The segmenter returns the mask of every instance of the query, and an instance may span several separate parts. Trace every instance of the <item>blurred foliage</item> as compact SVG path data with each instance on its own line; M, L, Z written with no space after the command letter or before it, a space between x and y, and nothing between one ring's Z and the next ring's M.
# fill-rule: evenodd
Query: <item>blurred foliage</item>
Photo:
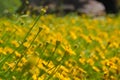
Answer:
M15 12L20 5L20 0L0 0L0 16L2 16L6 14L13 13Z
M4 15L8 15L12 13L15 13L17 9L18 9L21 4L21 1L19 0L0 0L0 17ZM117 3L120 10L120 0L116 0L119 1Z

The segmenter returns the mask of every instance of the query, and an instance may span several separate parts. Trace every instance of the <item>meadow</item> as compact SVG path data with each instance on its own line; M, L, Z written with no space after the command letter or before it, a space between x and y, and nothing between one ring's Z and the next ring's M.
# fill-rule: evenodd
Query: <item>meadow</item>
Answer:
M120 16L114 17L109 16L98 18L93 18L87 17L84 15L80 16L76 15L67 15L63 17L59 17L54 15L46 15L35 18L36 17L32 18L25 15L21 15L23 16L15 17L15 16L10 19L6 18L7 17L1 18L0 19L0 80L119 80L120 78L120 25L119 20L120 22Z

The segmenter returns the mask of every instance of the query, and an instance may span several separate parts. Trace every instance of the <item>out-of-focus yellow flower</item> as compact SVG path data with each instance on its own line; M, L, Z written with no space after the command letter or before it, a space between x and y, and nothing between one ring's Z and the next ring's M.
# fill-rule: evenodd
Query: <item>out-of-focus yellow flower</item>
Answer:
M81 80L77 77L73 77L74 80Z
M93 66L95 62L94 61L94 60L90 58L87 60L87 64L88 63L92 66Z
M110 77L109 78L110 74L109 76L109 71L105 71L104 74L103 78L106 80L108 80Z
M72 67L72 64L68 61L65 62L66 66L71 67Z
M62 74L58 73L56 73L55 76L62 80L64 79L64 76Z
M65 66L61 66L60 69L66 72L70 72L69 71Z
M97 57L94 53L92 56L95 60L98 60L98 55Z
M62 45L63 48L66 52L67 53L70 55L76 55L76 53L72 50L70 46L66 45L68 46L64 46Z
M22 68L18 67L16 70L16 71L21 72L22 70Z
M12 71L14 69L15 65L14 61L13 63L9 63L8 65L11 69Z
M21 61L24 65L28 60L24 57L21 59Z
M80 38L81 36L86 42L91 43L93 41L89 38L90 37L83 34L80 34Z
M77 39L77 38L76 34L72 31L70 31L70 36L71 36L73 40Z
M27 49L30 45L30 42L24 42L23 44Z
M49 67L50 68L54 67L54 65L52 61L49 62L49 65L47 62L43 61L43 63ZM45 63L46 63L47 64L45 64Z
M71 80L69 77L65 77L61 80Z
M18 65L18 67L22 67L23 65L23 63L19 62Z
M58 54L63 55L64 54L63 51L62 52L59 48L57 51Z
M119 44L116 42L114 42L110 44L109 47L112 48L119 48Z
M113 64L112 64L110 68L116 70L117 70L117 65Z
M30 48L26 50L28 51L26 53L29 57L29 55L33 55L34 53Z
M35 34L31 34L31 35L27 37L27 40L28 42L33 40L33 38Z
M96 66L92 66L93 70L97 71L95 72L100 72L100 71Z
M2 69L6 71L7 70L7 66L5 65L3 65Z
M108 68L104 65L102 65L102 69L104 72L108 71Z
M0 44L4 43L3 42L3 40L0 40Z
M111 77L110 75L111 80L117 80L117 78L116 77L111 75Z
M73 19L71 20L72 24L75 24L76 20L75 22L75 19Z
M105 59L105 57L104 53L100 52L98 53L101 58L104 59Z
M15 52L16 57L19 57L17 58L21 57L21 54L16 51Z
M12 76L12 78L13 80L17 80L15 76Z
M32 77L34 79L32 80L37 80L37 77L35 73Z
M49 27L45 25L42 25L44 33L44 34L48 34L50 31Z
M13 51L13 49L9 47L5 47L4 50L4 52L9 53L11 54Z
M84 73L87 73L85 70L79 67L79 70Z
M44 74L37 79L39 80L44 80L46 78L46 74Z
M19 43L15 40L14 39L11 43L16 47L19 47Z
M113 22L113 19L109 17L107 17L107 21L109 25L110 24Z
M84 58L80 58L79 61L81 63L84 65L86 61L86 59Z

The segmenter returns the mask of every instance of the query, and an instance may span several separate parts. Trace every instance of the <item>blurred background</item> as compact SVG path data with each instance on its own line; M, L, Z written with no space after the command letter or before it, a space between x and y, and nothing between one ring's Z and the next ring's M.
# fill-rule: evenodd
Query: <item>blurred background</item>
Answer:
M21 4L20 0L0 0L0 16L2 16L8 13L15 13L17 9L18 9Z
M47 13L66 13L64 14L71 12L75 12L88 14L95 15L102 15L111 13L115 14L119 12L120 2L120 0L0 0L0 16L4 16L3 15L16 13L21 14L27 14L28 11L30 15L31 14L39 14L42 7L43 9L43 7L47 8Z

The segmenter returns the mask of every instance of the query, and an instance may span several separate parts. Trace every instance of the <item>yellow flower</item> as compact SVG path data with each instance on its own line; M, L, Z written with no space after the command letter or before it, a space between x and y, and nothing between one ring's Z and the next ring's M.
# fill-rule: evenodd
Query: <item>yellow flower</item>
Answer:
M65 77L61 80L71 80L69 77Z
M21 57L21 54L16 51L15 52L16 57L19 57L17 58Z
M44 63L41 62L44 62L41 59L37 65L37 67L44 70L47 70L46 67L44 67L44 65L43 65ZM48 73L50 73L50 71ZM52 71L52 70L51 70Z
M54 67L54 65L52 61L49 62L49 64L46 62L44 61L42 62L50 68Z
M14 39L11 43L16 47L19 47L19 43L15 40Z
M30 43L29 42L25 42L23 43L24 47L28 48L30 45Z
M72 67L72 66L71 62L67 61L65 62L66 66L71 67Z
M23 69L19 67L15 70L21 72L22 70Z
M17 80L15 76L12 76L12 78L13 80Z
M81 63L84 65L86 60L85 58L80 58L79 61Z
M0 40L0 44L4 43L3 42L3 40Z
M63 78L65 77L61 74L57 72L55 75L57 77L62 80L65 80Z
M77 77L73 77L74 80L81 80Z
M22 67L23 65L23 64L19 62L18 65L18 67Z
M109 25L110 24L113 22L113 19L109 17L107 17L107 21Z
M110 68L116 70L117 70L117 65L113 64L112 64Z
M88 62L92 67L94 64L94 60L90 58L90 59L87 60L87 64Z
M65 49L66 53L68 53L70 55L76 55L76 53L72 50L70 46L66 45L68 46L63 46L62 44L64 51Z
M1 46L0 48L0 53L2 53L3 52L3 48Z
M119 48L119 44L117 42L113 42L108 46L111 48Z
M38 76L40 72L39 70L40 69L35 66L34 66L28 71L32 74Z
M24 56L21 60L21 61L24 65L27 61L27 60Z
M4 52L9 53L11 54L13 51L13 49L9 47L5 47L4 50Z
M75 19L73 19L71 20L72 24L75 24L76 20L75 22Z
M111 75L110 78L110 80L117 80L117 78L116 77Z
M87 43L91 43L93 41L89 38L90 37L83 34L80 34L80 38L81 36Z
M37 75L35 74L32 76L33 80L37 80Z
M72 31L70 31L70 37L71 35L72 39L76 40L74 39L78 39L77 38L76 34Z
M44 80L46 77L46 75L44 74L37 79L39 80Z
M104 53L100 52L99 51L99 56L103 59L105 59L105 57Z
M15 66L15 65L14 61L13 63L9 63L8 66L13 70Z
M58 54L63 55L64 54L59 48L57 51Z
M96 60L98 60L98 57L94 54L91 56Z
M6 71L8 69L6 65L3 65L2 69Z
M87 73L85 70L79 67L79 70L84 73Z
M62 66L59 68L66 72L70 72L69 71L65 66Z
M96 66L92 66L93 70L97 71L95 72L100 72L100 71Z
M102 65L102 69L104 72L108 71L108 68L104 65Z

